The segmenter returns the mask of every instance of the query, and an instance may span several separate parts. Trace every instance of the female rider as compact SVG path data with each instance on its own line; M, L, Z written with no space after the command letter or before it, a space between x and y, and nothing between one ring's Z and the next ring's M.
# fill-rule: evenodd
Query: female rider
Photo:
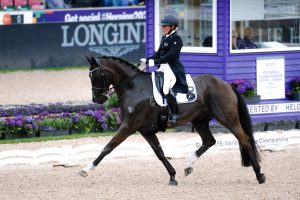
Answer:
M178 108L176 98L176 93L188 93L188 86L186 80L186 76L184 68L182 64L179 59L181 49L183 45L181 38L177 33L178 25L178 19L173 15L167 15L162 18L161 23L163 34L158 51L154 55L147 58L142 58L140 62L148 63L148 66L151 67L158 65L157 71L162 71L164 74L164 82L163 91L167 100L171 113L168 120L169 125L175 124L179 117L178 112Z

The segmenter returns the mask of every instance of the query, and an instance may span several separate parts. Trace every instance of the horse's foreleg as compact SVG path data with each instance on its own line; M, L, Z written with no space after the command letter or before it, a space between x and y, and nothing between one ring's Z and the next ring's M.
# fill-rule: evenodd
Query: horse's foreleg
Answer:
M192 123L195 129L199 134L202 140L202 144L200 148L195 152L194 152L189 156L185 170L185 174L186 176L193 172L193 170L192 166L197 159L212 146L214 145L216 141L215 140L212 134L209 129L209 122L205 122L198 120L194 120Z
M158 158L164 165L168 172L170 176L170 179L169 184L172 185L177 185L178 183L175 179L176 172L175 170L166 158L163 151L161 147L158 139L156 135L153 132L153 134L146 135L148 134L142 134L143 136L147 141L150 145L153 150Z
M101 152L99 156L90 164L81 170L80 170L79 174L84 177L88 176L88 172L92 170L99 164L101 160L120 144L130 135L131 135L132 131L129 131L125 129L120 128L118 132L104 148Z

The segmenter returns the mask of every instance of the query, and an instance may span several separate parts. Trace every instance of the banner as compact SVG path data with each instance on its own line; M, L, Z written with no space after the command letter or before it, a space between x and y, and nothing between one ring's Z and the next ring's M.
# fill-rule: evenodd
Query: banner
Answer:
M116 8L108 7L110 8L94 9L86 9L80 10L76 9L58 10L52 10L34 11L34 17L37 23L47 23L52 22L50 23L73 22L81 22L102 21L125 20L146 20L146 11L145 7L136 7Z
M117 20L86 22L54 23L48 23L21 25L2 26L0 30L0 41L1 45L0 52L0 69L13 69L36 68L79 66L87 65L87 61L85 60L85 56L92 56L99 57L103 55L121 57L130 62L137 63L141 57L145 57L145 20L141 19L137 19L123 20Z
M300 114L300 102L292 102L290 103L280 103L266 104L248 105L247 105L249 112L249 114L253 115L254 114L267 114L282 113L299 112L299 114Z

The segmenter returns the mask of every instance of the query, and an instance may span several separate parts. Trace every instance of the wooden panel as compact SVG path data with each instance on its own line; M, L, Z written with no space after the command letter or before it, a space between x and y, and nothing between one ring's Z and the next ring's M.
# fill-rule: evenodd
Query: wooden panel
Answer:
M181 60L185 61L189 61L204 62L221 62L223 61L223 57L217 56L213 54L183 54L182 52L181 56Z
M227 74L227 77L226 81L228 81L238 79L243 79L253 81L257 80L256 79L256 74L248 73L244 74Z
M186 72L188 73L195 74L200 74L198 73L200 70L201 74L206 74L221 75L225 72L222 71L224 70L220 68L220 69L207 68L203 67L204 68L186 68Z

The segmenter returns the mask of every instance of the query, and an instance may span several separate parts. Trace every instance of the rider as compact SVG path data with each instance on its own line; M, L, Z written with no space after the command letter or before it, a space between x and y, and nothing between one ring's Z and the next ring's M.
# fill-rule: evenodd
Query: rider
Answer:
M154 55L147 58L142 58L140 62L148 63L148 67L153 67L158 64L158 71L162 71L164 74L164 82L163 91L167 100L171 114L168 121L168 124L175 124L179 117L178 112L178 108L176 98L176 93L188 93L188 86L186 80L185 71L183 66L179 59L181 49L183 45L181 38L177 33L178 25L178 19L173 15L167 15L162 18L161 23L163 35L160 44L158 51Z

